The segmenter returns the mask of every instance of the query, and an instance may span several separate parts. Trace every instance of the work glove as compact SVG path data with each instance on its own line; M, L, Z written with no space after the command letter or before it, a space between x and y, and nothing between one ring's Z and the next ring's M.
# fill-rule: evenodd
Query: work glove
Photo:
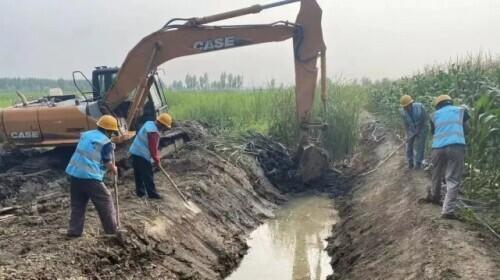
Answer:
M160 169L161 164L160 164L159 160L157 163L156 160L153 164L153 165L156 169Z
M113 164L111 170L110 170L113 174L117 175L118 174L118 170L117 166Z

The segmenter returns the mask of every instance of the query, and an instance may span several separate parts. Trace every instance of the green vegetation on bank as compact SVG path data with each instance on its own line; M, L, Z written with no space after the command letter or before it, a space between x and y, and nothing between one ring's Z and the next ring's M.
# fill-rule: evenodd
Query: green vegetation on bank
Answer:
M200 91L179 91L167 92L166 95L170 110L177 120L197 120L210 127L214 133L231 136L237 136L249 132L257 132L269 135L282 142L292 148L296 145L298 137L298 127L296 119L295 100L295 93L293 88L278 88L270 87L266 89L254 90ZM328 98L325 112L319 101L319 95L315 107L315 120L327 121L329 128L322 135L323 141L333 159L341 159L351 153L357 141L358 131L358 117L364 104L365 91L362 86L334 84L330 81L328 89ZM4 107L12 105L18 99L15 92L0 92L0 106ZM42 92L23 93L30 99L47 95Z
M15 91L1 91L0 89L0 108L8 107L20 102L20 100L16 94ZM23 93L29 101L30 100L42 97L48 95L48 93L36 91L34 92L23 92Z
M271 88L267 89L248 91L204 92L179 92L167 93L171 112L177 119L192 120L198 120L212 128L214 132L231 135L236 135L252 131L267 134L292 147L297 142L298 134L295 105L295 94L292 88ZM331 156L335 159L340 159L350 153L357 141L358 131L358 118L364 103L364 90L361 86L347 85L334 85L330 81L326 111L324 111L319 101L315 105L315 119L324 121L328 123L329 129L322 134L323 140Z
M469 108L471 129L466 136L467 144L466 175L462 190L468 199L479 201L490 210L488 213L490 221L496 229L500 230L500 171L500 61L479 56L447 65L429 67L420 73L394 81L384 81L375 83L369 91L371 109L384 119L390 126L400 130L401 124L399 113L399 99L402 94L409 94L417 101L423 102L432 114L433 110L433 101L436 96L442 94L449 94L454 100L456 105L465 105Z

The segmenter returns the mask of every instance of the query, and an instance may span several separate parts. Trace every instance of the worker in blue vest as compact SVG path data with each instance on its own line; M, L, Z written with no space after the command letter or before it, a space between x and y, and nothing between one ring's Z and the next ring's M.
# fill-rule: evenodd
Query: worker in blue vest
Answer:
M156 121L146 121L137 134L131 146L129 151L131 155L134 172L136 188L136 194L139 198L146 196L152 199L161 199L161 197L158 193L155 186L154 180L153 165L158 168L160 165L159 144L160 136L160 132L170 129L172 127L173 119L168 113L162 113L157 117Z
M411 96L407 95L403 95L400 99L400 114L402 118L406 134L406 155L409 169L421 169L424 157L425 142L428 132L428 115L423 104L418 102L414 102Z
M97 129L82 133L81 137L74 153L66 169L66 173L70 176L71 188L70 192L71 200L71 211L68 231L67 236L71 238L80 237L83 233L86 209L89 199L92 201L97 211L106 234L114 234L117 230L116 212L110 191L106 187L103 182L104 174L108 171L117 174L117 169L113 160L113 145L110 138L118 132L118 123L116 119L109 115L104 115L97 121Z
M432 184L428 192L427 201L436 204L440 204L441 192L441 186L444 177L446 184L446 192L441 213L443 218L452 219L456 218L455 212L458 194L464 169L464 162L466 145L464 132L467 120L470 118L466 110L462 107L454 106L451 97L447 95L442 95L436 98L435 105L436 109L431 121L431 131L433 135L431 160L433 165L432 178Z

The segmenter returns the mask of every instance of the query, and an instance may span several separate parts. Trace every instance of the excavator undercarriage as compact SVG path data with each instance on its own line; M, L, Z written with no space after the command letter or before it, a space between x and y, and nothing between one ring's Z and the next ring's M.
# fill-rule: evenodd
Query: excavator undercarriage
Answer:
M95 128L95 121L104 114L112 114L120 120L121 135L113 140L118 143L126 142L134 136L134 130L140 127L142 123L168 110L163 88L157 78L156 68L170 60L180 57L264 43L284 41L293 38L296 93L296 112L300 125L300 135L297 159L303 181L310 181L320 176L328 165L328 158L315 135L327 126L322 123L313 121L312 112L318 76L318 57L321 61L321 101L326 103L326 48L323 38L321 23L322 12L316 0L286 0L266 5L256 5L246 8L201 18L173 19L159 30L143 38L128 54L120 68L99 67L94 71L91 82L92 92L81 92L82 97L72 96L47 97L33 102L25 102L0 111L0 134L10 144L18 147L57 146L76 145L81 132ZM301 6L295 23L281 21L270 24L216 26L207 24L227 19L259 12L266 9L288 4L300 1ZM186 137L179 131L173 130L166 135L167 141L175 142Z

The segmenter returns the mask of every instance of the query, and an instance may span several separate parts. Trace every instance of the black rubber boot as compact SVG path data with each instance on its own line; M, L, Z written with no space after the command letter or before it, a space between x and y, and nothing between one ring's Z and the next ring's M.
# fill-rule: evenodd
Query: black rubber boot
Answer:
M408 161L408 169L413 169L414 168L414 164L413 161Z

